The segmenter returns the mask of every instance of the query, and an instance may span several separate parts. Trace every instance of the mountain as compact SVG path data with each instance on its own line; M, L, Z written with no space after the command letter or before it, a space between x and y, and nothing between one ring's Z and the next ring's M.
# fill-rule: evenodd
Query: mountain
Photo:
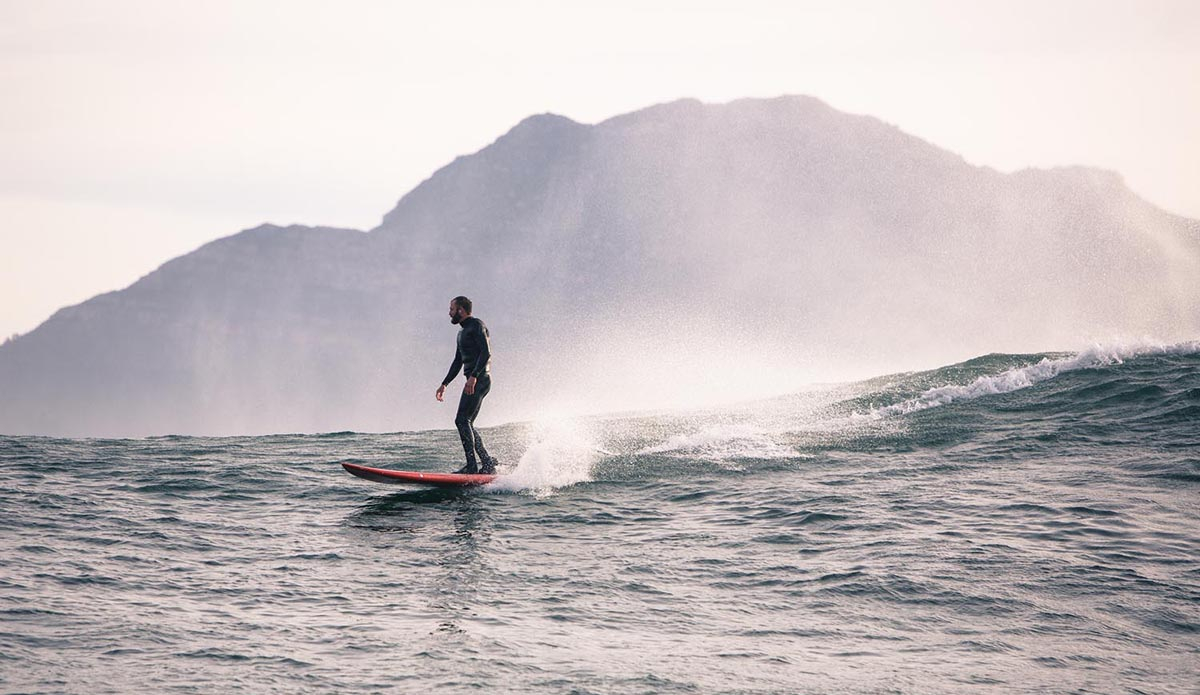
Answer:
M711 105L685 99L588 125L550 114L527 118L489 146L442 168L400 200L373 231L264 225L211 243L165 264L129 287L59 311L36 330L0 346L0 432L106 436L355 430L378 431L449 426L454 408L431 398L453 356L454 331L445 314L449 298L466 293L492 331L496 385L480 423L574 411L685 405L784 392L799 385L943 363L985 353L1069 349L1087 341L1146 335L1169 341L1200 336L1200 223L1169 214L1140 199L1113 173L1080 167L1003 173L979 166L871 117L844 114L811 97L786 97Z

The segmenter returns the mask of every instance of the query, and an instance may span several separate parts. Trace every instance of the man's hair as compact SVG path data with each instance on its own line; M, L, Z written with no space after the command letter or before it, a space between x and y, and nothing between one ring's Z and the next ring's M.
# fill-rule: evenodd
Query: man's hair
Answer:
M469 315L472 311L472 303L470 299L465 296L457 296L452 301Z

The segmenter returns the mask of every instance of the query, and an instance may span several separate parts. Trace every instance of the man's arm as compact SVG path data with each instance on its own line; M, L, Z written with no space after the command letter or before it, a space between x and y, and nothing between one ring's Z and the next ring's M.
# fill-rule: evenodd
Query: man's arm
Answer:
M456 348L454 359L450 368L440 387L438 389L435 396L438 401L442 401L444 392L447 385L457 377L462 367L462 361L461 356Z

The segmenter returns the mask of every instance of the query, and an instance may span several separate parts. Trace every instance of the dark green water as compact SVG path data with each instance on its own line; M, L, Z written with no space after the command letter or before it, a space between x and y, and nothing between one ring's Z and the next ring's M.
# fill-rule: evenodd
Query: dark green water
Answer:
M344 474L338 461L439 471L458 466L453 432L121 440L0 437L0 689L6 692L232 692L835 693L1187 693L1200 681L1200 345L1062 355L995 355L940 369L714 411L509 425L484 432L510 474L495 486L462 493L376 485Z

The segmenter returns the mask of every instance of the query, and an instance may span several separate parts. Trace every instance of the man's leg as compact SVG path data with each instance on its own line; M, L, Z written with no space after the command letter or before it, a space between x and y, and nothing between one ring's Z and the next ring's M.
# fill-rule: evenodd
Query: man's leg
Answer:
M471 395L463 394L460 399L459 406L455 421L464 450L466 461L466 466L458 472L465 473L475 473L479 470L476 456L477 452L482 460L486 469L494 468L473 423L479 412L483 399L490 389L490 378L486 376L477 380L475 392Z
M474 416L478 411L478 399L476 395L468 395L464 393L461 397L455 422L464 450L466 461L466 466L456 472L463 473L474 473L478 472L474 441L476 434L473 427Z
M479 473L491 474L495 472L495 464L494 460L486 451L477 429L472 425L472 430L474 434L474 439L475 449L478 455L480 462Z
M481 473L490 474L495 473L495 461L487 452L478 431L473 425L481 407L483 398L489 393L491 384L490 375L485 375L477 381L475 393L478 398L474 412L470 419L470 424L475 450L479 458Z

